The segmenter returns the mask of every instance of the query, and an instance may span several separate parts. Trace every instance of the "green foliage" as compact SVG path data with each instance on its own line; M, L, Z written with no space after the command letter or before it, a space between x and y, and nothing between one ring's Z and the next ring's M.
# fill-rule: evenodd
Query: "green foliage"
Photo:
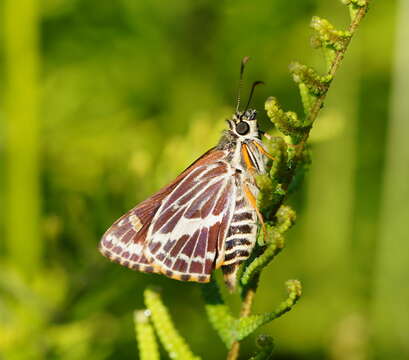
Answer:
M235 340L239 341L242 340L251 334L261 326L266 324L278 318L287 312L290 311L300 298L302 289L299 280L288 280L286 284L287 291L289 296L283 301L279 305L274 311L262 314L251 315L237 319L233 325L231 332L233 332L235 336Z
M240 280L242 285L246 286L252 278L257 274L274 259L275 256L279 254L285 245L285 239L283 235L294 223L296 215L294 211L288 206L283 205L277 212L275 225L267 224L266 239L264 239L264 233L260 232L258 239L258 244L260 248L255 249L256 254L261 253L250 261L245 268Z
M267 360L272 359L274 346L274 343L272 338L268 336L264 335L261 335L257 338L256 343L257 345L260 349L258 353L254 356L249 359L251 360Z
M0 66L0 202L3 206L0 219L0 354L7 359L132 359L136 357L131 315L133 308L144 308L141 292L151 283L162 287L180 333L188 335L192 349L208 358L219 358L225 346L209 328L197 292L197 287L122 269L100 257L95 247L103 231L120 215L173 178L184 167L216 143L234 104L238 62L246 54L253 58L246 74L245 85L254 79L263 79L268 86L257 89L252 106L260 111L267 96L274 92L285 109L297 109L296 137L282 136L263 113L258 111L263 130L275 138L265 142L274 158L270 174L262 178L266 185L257 202L268 218L266 243L261 232L256 255L242 270L243 277L255 258L264 259L281 247L280 242L294 245L290 255L280 258L280 271L263 271L254 312L263 312L278 300L272 289L298 273L308 285L309 293L295 313L262 331L274 335L276 357L312 358L321 357L343 358L369 357L372 351L383 359L399 359L407 348L408 321L400 315L408 300L403 291L395 293L408 260L406 241L404 187L396 187L396 179L406 184L402 166L408 143L397 141L396 133L389 128L388 98L398 110L406 92L391 89L390 72L404 83L405 66L394 71L393 43L405 59L408 44L402 33L400 42L393 39L397 14L406 14L394 1L374 2L365 32L365 46L355 42L341 76L333 84L319 126L315 126L309 141L316 161L305 187L298 187L309 168L309 148L299 148L316 107L316 97L303 82L298 83L303 103L298 109L290 83L283 71L294 56L316 63L306 46L306 20L314 13L327 13L333 25L327 36L330 41L348 41L334 37L346 17L341 6L327 0L204 2L183 1L168 3L159 1L27 0L6 2L14 9L2 7ZM291 232L278 236L276 213L290 202L301 220ZM326 56L328 72L336 56L333 44L321 41L315 28L313 42ZM377 296L376 311L380 320L376 328L378 339L372 342L368 333L374 292ZM367 1L347 1L352 21ZM380 224L389 221L383 248L376 245ZM385 160L385 134L390 134L389 143L402 146ZM248 279L246 284L254 289L264 264ZM384 192L383 171L388 172L387 182L395 195ZM347 322L352 312L358 321ZM388 198L386 210L380 197ZM243 298L247 290L240 280ZM297 172L289 183L296 162ZM402 126L407 116L402 112ZM287 200L296 189L297 195Z
M151 313L152 322L162 344L172 359L191 360L198 360L201 359L193 354L184 340L177 331L174 326L167 309L162 302L158 293L152 289L147 289L144 293L145 304Z
M349 6L350 14L351 19L354 19L356 16L358 11L362 9L366 12L368 8L369 4L369 0L341 0L344 4Z
M228 359L236 359L238 355L238 342L253 332L259 327L275 319L291 309L301 295L301 284L297 281L288 281L287 285L289 293L288 299L282 303L276 311L260 315L250 315L254 295L257 289L260 275L262 271L284 247L284 239L283 234L293 225L295 218L295 213L290 207L282 205L287 195L286 191L297 177L299 171L304 172L311 161L305 149L310 130L317 117L328 89L356 27L365 14L366 9L362 9L361 14L357 12L349 31L337 31L327 20L314 17L312 21L312 27L319 34L314 42L334 52L327 70L327 74L320 76L312 69L306 66L295 62L291 64L290 69L294 80L299 86L303 106L306 119L301 121L295 112L290 111L284 112L275 98L271 97L265 102L265 108L270 119L277 129L290 139L290 143L285 144L284 137L280 142L271 136L267 137L268 148L273 150L278 160L277 165L271 169L268 174L257 178L260 194L258 200L258 204L266 222L263 229L259 234L258 245L249 261L245 263L240 279L242 286L242 308L241 317L232 321L230 313L223 305L219 296L217 304L219 312L217 316L209 316L210 320L226 344L232 347ZM296 147L295 151L290 150L292 145ZM207 303L207 307L214 305Z
M293 80L298 84L303 84L307 88L309 93L314 96L320 96L324 95L327 91L332 78L330 75L323 76L319 76L313 69L301 64L297 62L293 62L289 68L293 76ZM304 107L307 106L307 109L305 109L305 113L308 114L310 113L309 109L311 109L311 101L309 98L308 101L304 98L305 96L303 92L301 92Z
M298 300L301 295L301 286L299 282L295 280L287 281L288 297L273 311L268 313L237 318L233 317L230 310L223 300L221 296L216 282L214 281L207 285L203 285L203 290L206 310L209 320L229 350L234 342L242 340L251 334L261 326L279 317L290 310Z
M344 31L336 30L332 24L328 20L321 18L317 16L313 16L311 23L311 27L318 33L313 39L313 44L317 47L323 47L331 49L335 51L341 51L345 49L347 45L347 41L349 41L351 37L351 33L348 31Z
M295 112L291 111L284 112L280 106L276 98L270 96L265 103L265 109L268 116L277 129L285 135L289 136L294 144L298 144L301 140L304 133L308 130L310 125L305 125L303 121L299 119Z
M236 320L231 314L230 308L226 305L221 295L220 290L215 280L214 279L208 284L202 285L202 290L204 299L206 304L205 307L208 318L210 322L214 328L218 333L220 337L223 341L227 348L229 348L235 339L235 335L231 331L231 326Z
M158 346L155 337L154 330L150 322L149 318L151 314L149 310L139 310L134 312L134 320L136 335L136 340L138 345L139 351L139 355L141 360L159 360L160 358Z

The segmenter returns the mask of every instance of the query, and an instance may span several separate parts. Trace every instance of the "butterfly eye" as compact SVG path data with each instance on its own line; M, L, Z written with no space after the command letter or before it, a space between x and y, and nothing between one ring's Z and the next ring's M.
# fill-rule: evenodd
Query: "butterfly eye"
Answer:
M240 121L236 126L236 130L238 134L243 135L247 134L249 132L250 128L247 122L243 121Z

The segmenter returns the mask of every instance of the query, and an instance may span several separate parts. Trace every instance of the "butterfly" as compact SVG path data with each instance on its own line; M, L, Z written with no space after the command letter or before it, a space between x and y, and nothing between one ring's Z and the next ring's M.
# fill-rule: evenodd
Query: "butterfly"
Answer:
M104 234L99 245L100 252L112 261L134 270L149 273L159 273L173 279L184 281L209 282L213 271L221 267L226 285L231 291L235 289L238 266L249 257L256 242L258 225L263 223L263 218L258 209L256 200L259 192L255 179L256 174L266 174L266 164L270 156L263 145L256 117L256 110L247 109L255 86L262 82L254 82L245 111L239 111L240 95L238 98L236 110L231 119L227 120L228 129L224 131L218 144L200 157L169 184L119 218ZM241 82L246 57L242 62L240 76Z

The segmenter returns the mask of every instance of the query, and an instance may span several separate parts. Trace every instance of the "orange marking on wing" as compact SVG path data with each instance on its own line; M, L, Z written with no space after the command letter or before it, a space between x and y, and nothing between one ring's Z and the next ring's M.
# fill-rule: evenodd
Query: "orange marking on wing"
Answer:
M250 173L254 174L254 173L256 170L250 158L247 147L245 144L242 144L242 155L245 163L247 167L250 172Z
M265 223L263 217L258 208L256 199L254 195L250 190L246 184L243 184L243 190L245 194L245 195L249 202L251 206L256 212L258 218L262 226L263 233L264 235L264 239L266 239L266 234L267 236Z

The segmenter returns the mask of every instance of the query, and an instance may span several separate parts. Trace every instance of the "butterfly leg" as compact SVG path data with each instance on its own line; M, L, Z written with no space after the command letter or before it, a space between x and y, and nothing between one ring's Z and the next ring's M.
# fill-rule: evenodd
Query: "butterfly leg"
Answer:
M254 141L253 142L253 143L258 149L261 153L270 159L274 161L275 160L277 160L269 153L258 143Z
M264 238L266 238L266 226L262 215L257 206L257 201L254 195L249 188L247 184L243 184L243 190L246 197L250 205L255 211L262 227Z

